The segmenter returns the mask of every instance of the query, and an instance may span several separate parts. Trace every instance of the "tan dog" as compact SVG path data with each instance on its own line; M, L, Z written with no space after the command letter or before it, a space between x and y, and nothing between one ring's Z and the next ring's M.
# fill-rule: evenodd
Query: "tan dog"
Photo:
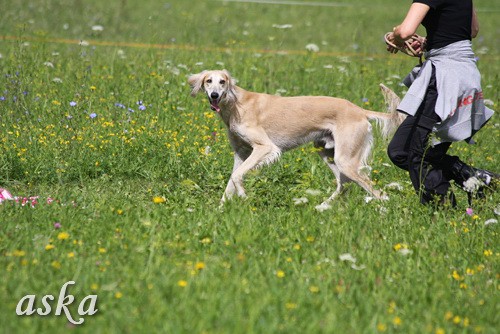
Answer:
M192 97L203 90L207 95L212 109L218 113L228 128L228 136L234 152L234 167L221 201L223 202L235 193L241 197L246 197L243 185L243 177L248 171L265 164L269 164L277 160L282 152L295 148L305 143L313 141L316 147L320 148L319 154L333 172L337 180L337 189L323 204L325 205L342 192L344 182L354 181L377 199L387 198L381 192L372 188L370 177L360 173L363 167L367 167L367 160L370 154L373 142L372 128L369 120L375 120L382 125L382 131L384 138L397 127L403 119L396 110L399 100L398 96L384 85L380 85L384 97L391 113L382 113L366 110L344 99L318 96L283 97L247 91L237 86L227 70L202 71L190 76L188 81L192 89Z

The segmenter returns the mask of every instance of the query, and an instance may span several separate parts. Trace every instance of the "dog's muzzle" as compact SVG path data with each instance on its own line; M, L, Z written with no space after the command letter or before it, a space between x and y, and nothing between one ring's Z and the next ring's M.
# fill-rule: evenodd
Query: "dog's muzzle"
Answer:
M221 110L219 104L222 97L222 95L218 95L220 94L216 92L212 92L209 96L209 100L212 111L213 110L219 113L220 113Z

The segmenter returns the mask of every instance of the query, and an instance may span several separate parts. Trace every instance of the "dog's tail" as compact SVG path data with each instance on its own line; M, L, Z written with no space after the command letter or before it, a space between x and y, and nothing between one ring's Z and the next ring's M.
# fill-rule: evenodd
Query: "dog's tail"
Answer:
M392 134L403 121L406 117L405 115L397 111L397 107L400 103L400 99L396 93L395 93L389 88L382 84L380 84L380 88L385 100L386 105L388 113L384 113L367 110L364 111L369 120L375 120L379 126L380 126L383 138L386 139Z

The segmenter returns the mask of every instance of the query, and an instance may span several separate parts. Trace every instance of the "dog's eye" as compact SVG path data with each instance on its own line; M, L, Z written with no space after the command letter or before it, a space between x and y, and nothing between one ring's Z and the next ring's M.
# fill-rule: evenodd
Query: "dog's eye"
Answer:
M212 83L212 79L208 79L207 78L206 83Z
M223 85L227 82L224 80L220 80L220 84Z

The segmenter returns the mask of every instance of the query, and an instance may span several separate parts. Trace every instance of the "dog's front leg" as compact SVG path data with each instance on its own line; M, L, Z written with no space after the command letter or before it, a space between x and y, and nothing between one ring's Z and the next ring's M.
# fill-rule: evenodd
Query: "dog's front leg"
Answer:
M231 175L232 175L239 166L249 157L251 153L251 149L239 149L234 151L234 163ZM228 199L229 199L233 196L236 191L236 187L231 177L228 182L224 193L221 199L221 203L223 203Z
M227 186L226 191L224 195L222 200L229 198L236 192L239 197L246 197L245 191L243 185L243 176L249 171L253 169L262 163L268 161L273 154L274 150L272 145L258 145L253 148L252 153L237 167L233 171ZM235 163L236 161L236 154L235 156Z

